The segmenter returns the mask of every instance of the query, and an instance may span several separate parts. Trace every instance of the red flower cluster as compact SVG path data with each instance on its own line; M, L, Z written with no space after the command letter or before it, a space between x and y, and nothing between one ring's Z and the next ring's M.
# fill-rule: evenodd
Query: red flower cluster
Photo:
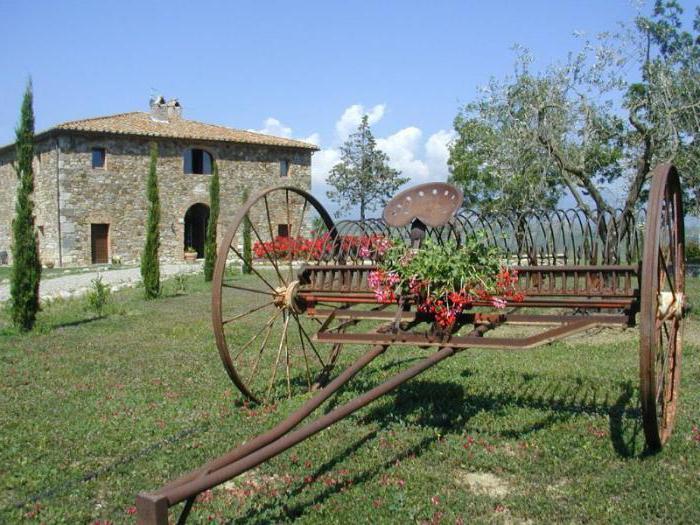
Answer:
M252 249L256 257L261 258L266 256L274 259L297 258L318 258L322 253L327 243L327 235L312 239L301 237L276 236L273 241L267 242L255 242Z
M400 280L399 276L394 273L388 272L382 269L370 272L368 275L368 284L373 291L378 302L383 303L391 303L396 301L395 290L396 286Z
M488 290L480 286L473 287L438 295L431 295L430 291L429 282L421 281L413 277L407 283L409 292L419 298L418 311L433 315L436 323L441 329L450 329L456 321L459 314L472 307L475 300L488 301L496 308L505 308L509 301L520 302L524 300L524 294L517 288L518 278L517 271L502 268L496 276L494 290ZM395 289L400 280L396 274L380 269L369 274L368 279L368 284L375 294L378 301L384 303L396 301Z
M326 233L312 239L301 237L278 236L268 242L255 242L252 248L254 255L259 258L266 257L278 259L293 258L293 259L302 258L318 259L325 254L330 254L338 244L330 241L330 234ZM391 246L391 241L383 236L374 234L370 235L357 236L353 235L339 236L339 246L342 254L356 257L377 259L382 257Z

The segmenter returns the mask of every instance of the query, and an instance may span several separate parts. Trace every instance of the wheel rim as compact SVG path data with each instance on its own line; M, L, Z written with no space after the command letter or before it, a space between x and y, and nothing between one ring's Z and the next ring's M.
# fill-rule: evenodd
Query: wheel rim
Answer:
M683 311L685 300L685 264L682 198L678 176L674 168L667 165L657 168L653 175L642 272L640 371L642 412L646 440L651 449L659 449L670 438L676 414L680 382L680 366L682 346Z
M271 402L277 398L313 388L321 375L327 374L337 358L340 350L337 346L320 344L312 340L316 324L303 313L305 307L296 297L297 273L300 266L315 256L314 249L295 248L284 250L285 244L271 244L286 224L288 238L321 239L335 236L334 224L327 212L313 196L298 188L283 186L265 190L251 197L234 218L231 228L226 232L218 252L212 291L212 319L217 348L225 369L233 382L245 397L254 402ZM242 238L246 220L249 220L251 244L255 249L250 275L242 275L237 264L227 267L227 262L243 260Z

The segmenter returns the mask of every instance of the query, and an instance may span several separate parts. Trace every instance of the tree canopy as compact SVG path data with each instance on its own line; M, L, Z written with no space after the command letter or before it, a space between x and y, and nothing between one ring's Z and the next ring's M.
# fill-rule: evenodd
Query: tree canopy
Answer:
M602 212L622 208L629 213L646 198L646 188L651 169L660 162L673 162L681 172L687 192L687 202L697 213L700 190L700 6L696 11L692 32L683 28L681 7L678 2L657 0L651 17L640 17L619 32L602 34L594 41L587 41L580 52L570 54L562 64L553 65L541 72L533 71L531 54L519 47L513 75L501 80L492 79L476 100L462 107L454 122L457 137L450 150L449 166L452 180L464 187L466 202L487 209L552 208L563 192L568 191L581 209Z
M368 121L368 116L364 115L356 132L351 134L341 147L341 161L332 168L326 181L332 189L327 192L328 198L341 205L337 215L359 206L360 218L365 220L367 211L372 211L389 200L401 185L409 180L401 177L400 171L391 168L388 164L388 156L376 147L376 142L372 134Z

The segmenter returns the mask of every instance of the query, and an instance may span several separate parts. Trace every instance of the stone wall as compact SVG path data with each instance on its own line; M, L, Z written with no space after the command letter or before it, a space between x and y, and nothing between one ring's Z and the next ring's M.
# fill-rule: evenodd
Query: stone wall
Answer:
M117 256L125 263L138 262L144 242L147 202L146 197L146 180L149 163L149 140L139 138L65 135L60 137L59 188L62 261L64 265L83 265L91 263L90 224L95 223L109 223L110 258ZM158 174L161 203L161 258L165 261L182 261L184 246L184 216L189 207L197 203L209 204L208 190L210 175L184 174L183 169L183 154L187 148L198 147L211 153L219 166L221 209L218 226L220 239L231 224L240 206L243 187L247 186L251 194L263 188L282 183L309 189L311 180L311 151L226 143L209 144L186 141L160 139L159 144ZM36 193L43 220L56 210L50 198L44 191ZM92 169L91 164L92 147L105 147L106 160L104 169ZM278 204L270 203L272 223L286 223L286 218ZM289 160L289 177L282 179L279 175L279 161ZM263 232L269 230L266 219L258 213L258 231L267 239ZM292 224L292 231L295 235L299 226ZM54 249L55 261L58 265L57 254ZM301 232L309 232L306 225ZM44 241L49 246L51 239Z
M34 172L34 181L35 223L39 240L40 256L43 262L57 262L58 256L58 235L57 226L58 222L56 189L57 163L56 143L52 140L46 140L36 145L35 149ZM18 181L13 164L15 156L14 148L0 154L0 251L7 251L11 261L12 223L15 213L15 204Z

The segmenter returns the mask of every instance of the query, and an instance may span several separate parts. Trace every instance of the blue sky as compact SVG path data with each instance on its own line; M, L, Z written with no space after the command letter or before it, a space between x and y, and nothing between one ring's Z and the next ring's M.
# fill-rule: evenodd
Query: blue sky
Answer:
M615 28L618 21L631 22L640 8L648 13L650 5L630 0L611 0L371 2L343 1L269 2L25 1L0 1L0 144L11 143L25 81L30 73L34 81L37 128L41 130L63 121L129 111L146 110L149 96L154 93L180 98L186 118L313 140L324 150L314 156L314 189L319 193L324 173L337 158L337 146L358 121L362 112L369 112L375 135L394 163L416 181L444 178L446 146L455 114L491 76L501 77L512 71L514 43L529 47L541 66L562 58L581 44L574 31L591 35ZM689 13L695 4L684 3Z

